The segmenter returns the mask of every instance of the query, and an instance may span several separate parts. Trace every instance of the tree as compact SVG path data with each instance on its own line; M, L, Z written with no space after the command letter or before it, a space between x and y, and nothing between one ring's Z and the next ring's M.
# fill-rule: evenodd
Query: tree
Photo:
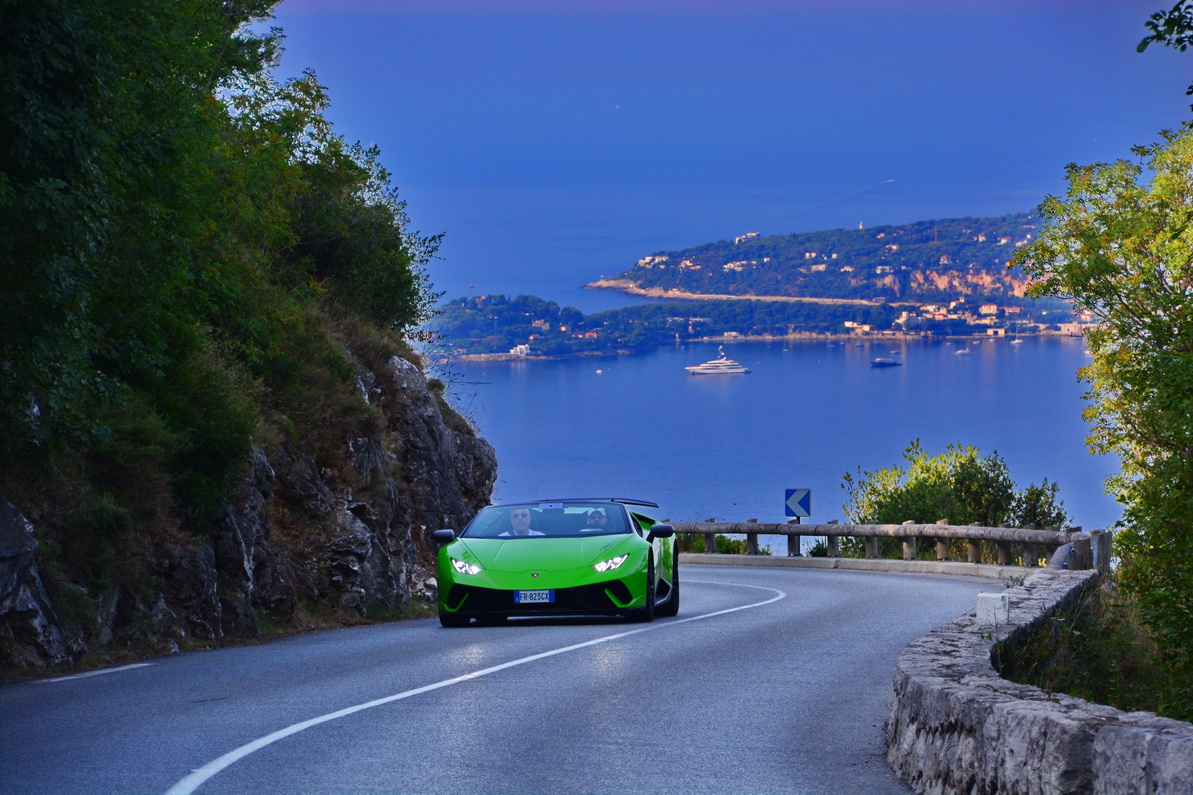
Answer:
M951 444L940 454L930 456L915 439L902 454L909 465L906 469L900 466L859 473L857 478L847 473L842 486L849 495L844 509L849 521L860 524L898 524L908 520L931 524L942 518L955 525L977 523L986 526L1035 524L1039 526L1068 525L1068 519L1057 497L1057 486L1046 481L1017 492L1005 461L996 453L983 457L976 447Z
M5 42L0 58L5 84L0 94L0 261L4 285L0 303L0 455L29 457L59 446L84 443L106 434L95 415L125 391L118 371L139 366L159 370L167 348L185 335L172 298L190 277L185 265L199 223L189 185L200 171L205 130L212 117L214 91L227 77L264 68L276 50L276 36L249 34L241 25L267 16L271 0L220 3L213 0L79 2L75 0L0 0Z
M401 335L427 318L435 298L422 270L438 241L413 233L376 150L349 145L331 132L325 92L311 73L280 83L271 76L281 32L260 32L249 24L267 19L274 0L113 0L99 4L78 0L0 0L5 38L0 65L6 79L0 94L0 306L0 483L41 480L34 472L92 470L67 464L71 456L107 456L130 447L129 434L145 439L166 466L175 503L163 512L197 521L215 510L219 498L247 460L254 430L264 413L302 414L312 403L297 389L319 367L356 401L350 367L328 335L328 323L364 320Z
M1169 11L1161 11L1153 14L1145 25L1152 33L1139 43L1136 51L1143 53L1153 42L1174 48L1183 53L1193 42L1193 0L1179 0ZM1186 91L1186 95L1193 95L1193 84Z
M1184 689L1170 715L1193 716L1193 253L1193 131L1164 132L1160 143L1133 149L1137 161L1067 167L1067 196L1046 198L1040 209L1048 225L1036 241L1020 249L1014 259L1033 280L1031 294L1070 298L1078 310L1090 311L1099 324L1086 333L1092 361L1079 375L1090 385L1085 413L1092 424L1089 443L1093 452L1118 454L1123 471L1107 483L1125 509L1115 545L1123 561L1116 578L1138 601L1142 619L1153 633L1164 664Z

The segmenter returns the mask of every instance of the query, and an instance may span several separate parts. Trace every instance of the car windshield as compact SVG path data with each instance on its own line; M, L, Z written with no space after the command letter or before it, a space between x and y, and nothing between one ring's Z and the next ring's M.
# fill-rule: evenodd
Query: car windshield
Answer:
M569 502L532 503L516 505L490 506L483 509L463 531L462 537L479 538L582 537L607 534L623 534L631 532L626 520L624 511L618 504L576 501Z

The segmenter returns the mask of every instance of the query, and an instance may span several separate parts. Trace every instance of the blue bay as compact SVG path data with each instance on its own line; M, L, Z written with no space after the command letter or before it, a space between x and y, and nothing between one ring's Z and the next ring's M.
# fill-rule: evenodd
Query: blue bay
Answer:
M1027 338L1018 346L1005 339L969 343L975 355L955 356L959 341L801 341L741 342L726 346L726 353L754 371L747 375L691 376L682 368L716 357L717 345L705 343L668 347L644 354L551 361L456 363L446 373L456 402L497 450L500 464L495 501L573 496L629 496L655 500L673 520L785 521L783 499L786 488L812 488L812 515L806 522L844 521L842 475L901 463L900 452L917 437L931 453L958 441L1004 457L1019 487L1047 478L1060 484L1060 495L1075 523L1089 528L1110 526L1120 515L1114 499L1103 493L1103 480L1118 467L1114 458L1090 456L1085 443L1088 427L1081 417L1084 388L1075 373L1089 361L1080 338ZM878 356L904 361L904 366L876 369L869 363ZM921 522L943 517L907 517Z

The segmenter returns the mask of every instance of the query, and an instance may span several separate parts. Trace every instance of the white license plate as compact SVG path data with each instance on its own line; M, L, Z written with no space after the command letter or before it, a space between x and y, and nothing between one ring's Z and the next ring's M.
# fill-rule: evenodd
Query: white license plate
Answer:
M514 600L515 604L549 603L554 603L554 590L529 590L527 591L514 591Z

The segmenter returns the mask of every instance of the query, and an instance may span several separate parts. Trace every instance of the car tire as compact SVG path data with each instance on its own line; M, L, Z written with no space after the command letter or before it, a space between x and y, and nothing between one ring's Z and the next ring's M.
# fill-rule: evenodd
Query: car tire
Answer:
M663 617L673 617L677 615L679 611L680 601L680 583L679 560L678 545L673 544L673 555L672 576L670 597L666 603L658 607L656 615Z
M460 628L468 626L470 619L466 616L462 616L440 612L439 619L442 626L446 628Z
M645 606L632 613L628 616L631 621L646 623L653 621L655 614L655 597L656 595L653 556L649 559L646 580L646 591Z

